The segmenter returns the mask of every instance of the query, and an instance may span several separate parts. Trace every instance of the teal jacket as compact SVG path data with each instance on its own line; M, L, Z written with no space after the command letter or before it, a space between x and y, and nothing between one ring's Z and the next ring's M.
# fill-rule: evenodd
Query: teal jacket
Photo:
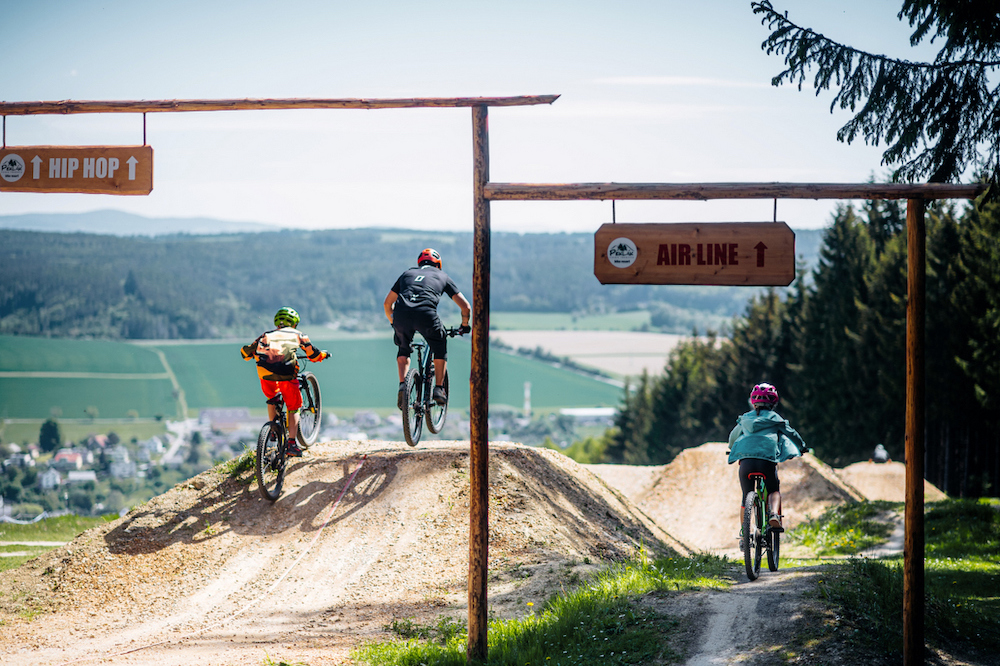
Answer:
M728 460L730 464L744 458L756 458L778 463L800 455L807 448L803 439L779 414L773 411L762 409L759 414L753 409L738 417L737 424L730 434L729 439L730 454Z

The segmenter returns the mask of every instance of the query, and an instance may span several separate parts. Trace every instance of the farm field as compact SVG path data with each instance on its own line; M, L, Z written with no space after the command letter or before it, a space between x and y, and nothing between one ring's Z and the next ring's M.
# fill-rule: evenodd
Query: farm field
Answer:
M569 313L523 312L490 312L490 330L593 330L616 331L631 331L650 325L650 313L646 311L630 311L592 315L576 315Z
M242 360L238 350L243 341L148 341L136 344L120 342L67 340L0 336L0 343L15 353L0 357L0 417L7 419L45 419L57 407L62 418L81 418L88 407L96 407L100 418L173 417L178 410L171 378L176 378L191 416L204 407L249 407L262 410L262 400L254 364ZM393 410L397 386L395 348L389 335L340 335L316 341L333 354L330 360L309 366L322 383L324 407L334 411L364 409ZM531 382L532 407L539 410L569 407L618 406L622 391L614 385L531 359L521 358L495 350L490 354L490 403L521 408L525 382ZM453 409L467 409L469 400L470 343L463 339L453 339L448 347Z
M515 349L525 348L534 349L539 347L558 357L566 357L578 364L598 369L616 378L637 377L645 370L651 375L661 374L670 353L679 342L690 337L684 335L619 330L491 330L491 338Z

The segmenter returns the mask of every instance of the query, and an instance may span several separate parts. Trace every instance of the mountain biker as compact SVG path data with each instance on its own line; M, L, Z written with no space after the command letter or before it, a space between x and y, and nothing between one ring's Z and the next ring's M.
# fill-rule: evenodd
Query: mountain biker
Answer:
M426 339L434 358L435 384L431 398L439 405L447 402L446 390L442 384L445 376L447 353L447 335L436 311L442 294L446 294L460 307L462 324L459 331L463 335L470 332L471 305L452 280L442 269L441 255L433 248L425 248L418 256L417 267L409 268L399 276L384 300L385 315L394 329L394 343L398 346L397 361L399 384L396 406L402 410L405 402L405 378L410 366L411 343L415 332L419 332Z
M287 409L288 444L287 457L301 457L302 451L295 440L298 432L299 412L302 402L298 377L299 368L295 350L300 347L305 351L310 362L321 362L330 356L329 352L315 348L308 337L296 328L300 321L300 315L291 307L281 307L274 316L275 329L264 333L249 344L240 349L244 360L256 360L262 391L268 399L268 420L275 420L277 407L269 401L280 392Z
M749 402L752 409L738 417L737 422L729 437L729 464L740 461L739 474L741 489L741 514L743 509L742 505L748 493L754 489L754 482L749 478L749 473L762 473L768 494L768 520L770 527L782 532L780 485L777 473L777 463L799 456L807 449L801 436L774 409L780 400L777 389L769 383L761 383L754 386L750 393Z

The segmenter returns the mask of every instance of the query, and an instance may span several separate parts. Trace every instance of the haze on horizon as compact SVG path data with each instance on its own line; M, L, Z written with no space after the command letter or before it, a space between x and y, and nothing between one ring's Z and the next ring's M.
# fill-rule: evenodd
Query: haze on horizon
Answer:
M862 182L885 177L880 147L838 143L834 135L850 114L829 111L829 94L769 85L784 63L759 48L767 33L745 0L588 2L512 2L497 6L454 1L366 3L362 6L317 2L206 4L186 0L159 4L62 0L39 5L4 1L7 52L24 55L0 75L5 100L471 96L561 94L552 106L490 109L490 180L497 182ZM154 218L204 217L303 228L381 227L448 230L471 230L471 115L468 109L261 111L147 114L146 138L154 150L154 191L146 197L70 194L1 193L0 215L116 209ZM775 5L797 22L861 48L916 60L928 53L908 46L909 27L897 19L898 6L854 1L833 4L778 0ZM6 117L5 145L141 144L144 126L140 114ZM504 231L589 232L612 219L612 202L493 202L492 229ZM618 222L771 220L773 200L695 202L616 202ZM837 201L778 201L777 218L799 229L826 226Z

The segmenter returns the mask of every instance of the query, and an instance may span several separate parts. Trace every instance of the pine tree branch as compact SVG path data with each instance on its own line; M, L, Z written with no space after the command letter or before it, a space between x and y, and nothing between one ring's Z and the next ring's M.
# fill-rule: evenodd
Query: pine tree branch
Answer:
M960 178L970 166L978 168L991 186L991 198L1000 196L1000 87L989 88L989 73L1000 66L1000 61L969 58L948 61L946 53L955 53L956 44L948 42L934 63L922 63L874 54L838 43L811 29L801 27L774 9L769 0L751 3L754 13L763 15L761 22L772 31L761 47L769 54L785 55L786 69L771 79L774 86L796 82L800 91L809 71L816 68L813 84L817 96L824 90L834 90L830 111L838 107L856 113L837 133L838 140L850 143L860 135L869 146L887 142L882 165L899 165L892 177L899 181L925 178L931 182L949 182ZM964 41L962 52L997 53L996 43ZM912 40L926 35L935 19L933 15L924 16Z

